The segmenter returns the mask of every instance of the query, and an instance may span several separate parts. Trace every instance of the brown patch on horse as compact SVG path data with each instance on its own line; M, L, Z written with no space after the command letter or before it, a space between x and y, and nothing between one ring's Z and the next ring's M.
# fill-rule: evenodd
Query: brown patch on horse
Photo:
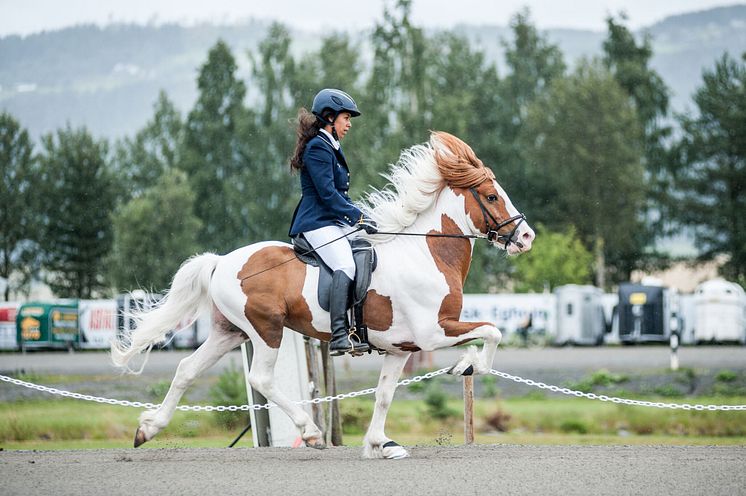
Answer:
M386 331L391 327L393 319L393 310L390 297L378 294L375 290L368 290L363 309L364 320L369 329L380 331Z
M438 269L444 275L450 291L444 298L441 304L438 315L438 321L448 337L455 337L470 331L480 326L489 324L485 322L459 322L463 301L463 285L467 276L471 260L471 244L466 238L451 238L427 237L428 247ZM446 214L441 215L441 230L432 230L427 234L464 234L457 224Z
M250 256L237 275L243 291L247 298L244 310L245 315L265 343L272 348L279 348L282 339L283 327L287 327L306 335L328 341L331 333L322 333L313 327L311 311L302 295L302 291L306 274L306 265L295 257L292 249L288 247L270 246L259 250ZM272 270L262 271L272 267Z
M406 341L398 343L393 343L393 345L403 351L408 352L417 352L421 351L421 348L415 345L415 343L410 341Z

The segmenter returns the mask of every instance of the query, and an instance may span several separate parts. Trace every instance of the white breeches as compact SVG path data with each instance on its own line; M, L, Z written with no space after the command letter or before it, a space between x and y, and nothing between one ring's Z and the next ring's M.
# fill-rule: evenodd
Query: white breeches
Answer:
M303 233L304 237L316 251L324 262L334 271L340 270L344 272L350 279L354 280L355 274L355 264L353 259L351 246L347 238L342 238L329 244L329 242L338 238L354 230L354 228L346 226L326 226L321 228Z

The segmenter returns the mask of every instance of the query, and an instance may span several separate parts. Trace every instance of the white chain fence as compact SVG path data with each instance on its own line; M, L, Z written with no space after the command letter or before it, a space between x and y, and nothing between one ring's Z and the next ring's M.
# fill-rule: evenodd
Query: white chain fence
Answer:
M746 411L746 405L714 405L667 403L635 400L583 392L522 378L492 369L489 374L516 382L562 394L619 404L660 408L702 411ZM0 374L0 381L55 395L99 403L140 408L156 409L161 405L153 403L112 399L77 393L35 384L6 376ZM242 411L268 409L277 406L273 403L257 405L181 405L176 408L182 411ZM317 404L372 394L376 391L375 387L358 391L300 401L296 404ZM447 367L398 382L397 386L404 386L430 379L448 372L451 367Z

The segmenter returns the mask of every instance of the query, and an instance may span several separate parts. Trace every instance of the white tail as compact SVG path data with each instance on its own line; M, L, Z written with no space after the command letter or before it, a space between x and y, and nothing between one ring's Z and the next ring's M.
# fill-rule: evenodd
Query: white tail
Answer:
M212 273L220 257L212 253L206 253L188 258L176 273L167 294L153 308L134 311L131 316L135 323L135 329L130 336L123 336L112 341L111 348L112 361L116 366L125 368L127 372L138 374L142 372L150 351L154 344L164 341L167 333L177 328L178 324L186 318L194 319L203 311L209 309L209 286ZM136 355L145 350L145 356L142 364L138 370L132 370L127 363Z

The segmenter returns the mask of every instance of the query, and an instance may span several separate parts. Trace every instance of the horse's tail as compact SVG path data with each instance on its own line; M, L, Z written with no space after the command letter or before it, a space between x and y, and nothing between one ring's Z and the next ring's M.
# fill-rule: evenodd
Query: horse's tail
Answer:
M220 257L212 252L191 257L185 261L176 273L166 296L149 309L141 308L133 311L127 316L135 321L135 330L128 336L120 336L111 342L111 356L113 363L131 373L138 374L142 372L150 351L154 344L164 341L168 332L174 330L185 317L194 319L203 311L209 308L209 289L211 277ZM145 350L145 356L142 364L137 371L128 367L128 363L134 356Z

